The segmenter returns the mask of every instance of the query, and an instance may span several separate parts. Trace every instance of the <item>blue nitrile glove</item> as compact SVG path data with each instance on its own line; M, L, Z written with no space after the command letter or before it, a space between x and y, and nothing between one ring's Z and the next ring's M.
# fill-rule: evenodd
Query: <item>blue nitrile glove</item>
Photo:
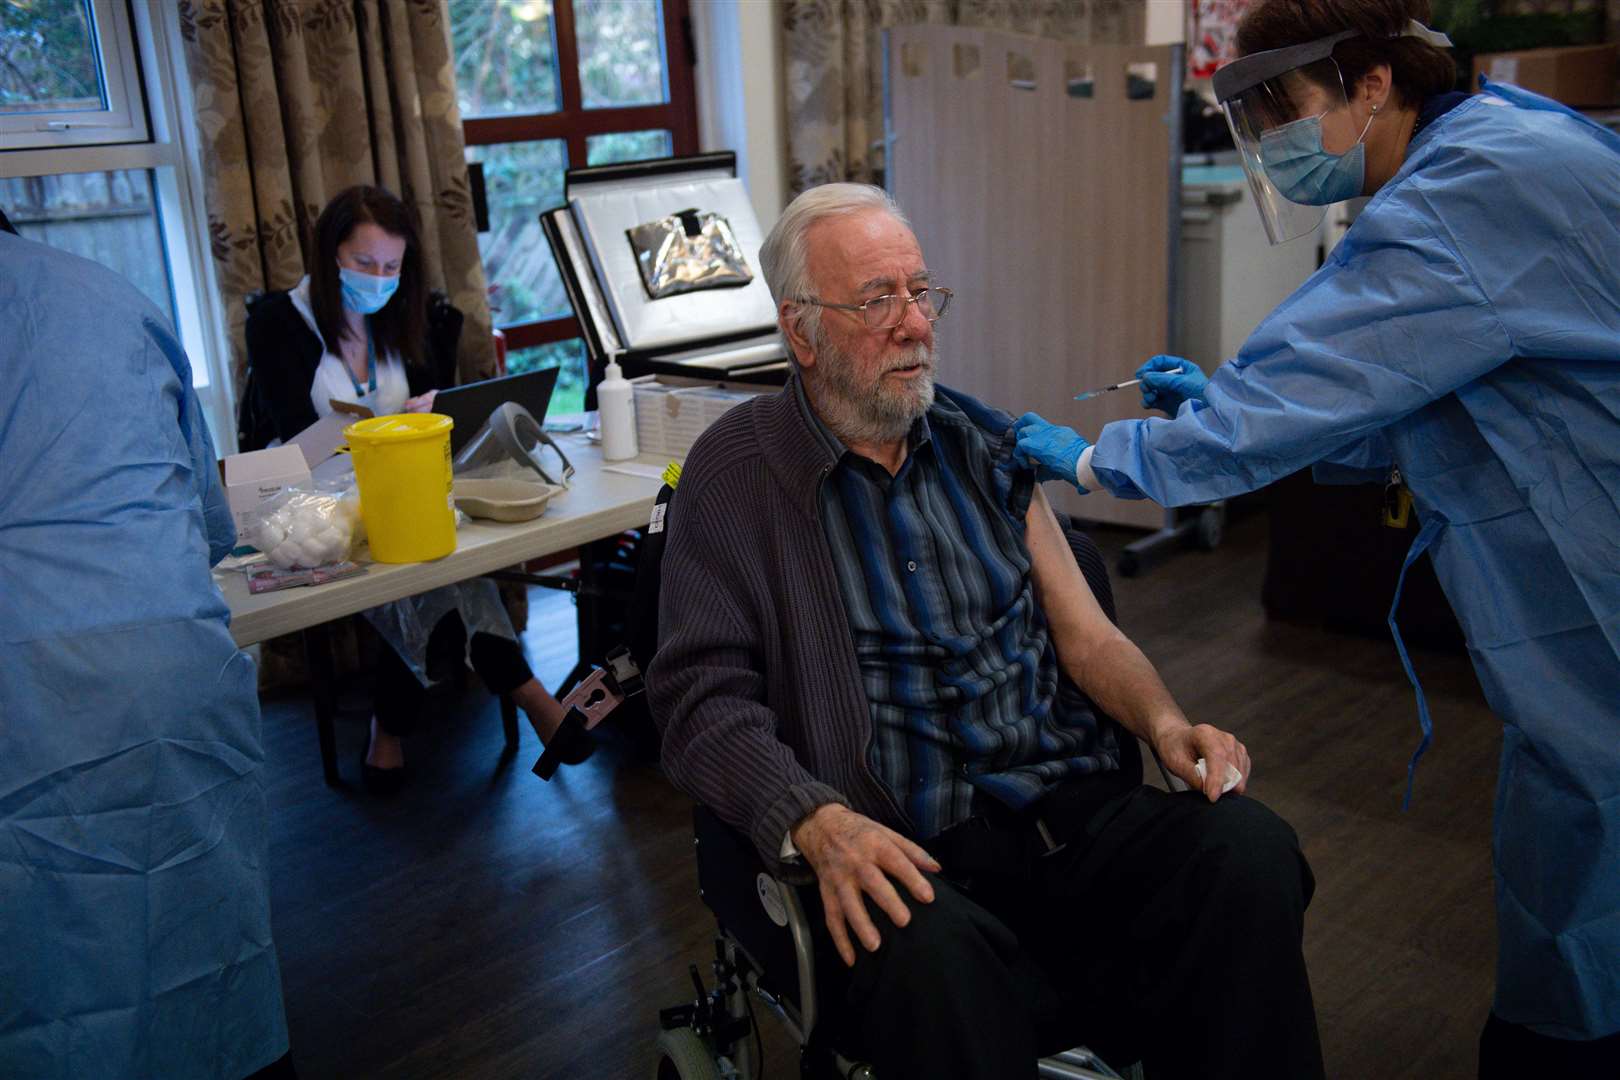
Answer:
M1176 416L1183 402L1190 399L1202 400L1208 378L1197 365L1186 359L1165 355L1156 355L1138 368L1134 375L1141 380L1143 408L1159 408L1172 417Z
M1071 484L1083 493L1087 490L1078 483L1076 469L1080 456L1090 443L1071 429L1050 423L1034 412L1023 414L1014 424L1017 441L1014 457L1022 463L1035 467L1038 481L1062 480Z

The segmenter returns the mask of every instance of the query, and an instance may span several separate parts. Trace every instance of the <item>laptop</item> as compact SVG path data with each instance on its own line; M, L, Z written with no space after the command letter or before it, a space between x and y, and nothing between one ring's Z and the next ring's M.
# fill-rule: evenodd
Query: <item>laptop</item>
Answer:
M553 367L526 373L495 378L439 391L435 398L432 412L452 417L454 424L451 434L451 454L456 454L476 434L497 407L509 401L522 405L534 418L536 422L542 424L558 378L559 368Z

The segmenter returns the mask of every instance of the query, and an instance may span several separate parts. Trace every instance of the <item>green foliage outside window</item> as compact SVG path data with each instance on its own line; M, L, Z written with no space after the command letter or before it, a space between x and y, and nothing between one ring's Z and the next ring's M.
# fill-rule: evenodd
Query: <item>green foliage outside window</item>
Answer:
M581 90L584 108L661 104L666 99L660 26L662 19L661 5L651 0L575 0L574 8L579 46Z
M592 166L650 159L670 156L673 152L671 134L668 130L657 129L631 132L617 132L587 137L587 164Z
M560 109L550 0L449 0L449 15L458 95L463 118L521 113L550 113Z
M550 0L449 0L451 33L459 100L464 117L557 112L561 107L553 28L553 6ZM660 104L666 100L662 37L662 5L654 0L574 0L582 106L592 108Z
M569 315L570 308L537 220L540 213L563 204L562 175L567 164L565 146L561 139L468 147L468 160L482 161L491 228L478 236L487 279L500 289L495 297L497 325L508 326Z
M560 368L557 384L547 411L547 416L554 418L583 412L587 378L583 342L578 337L560 342L510 351L507 358L508 374L518 374L550 367Z
M101 89L89 18L83 0L0 0L0 112L98 108L102 106Z

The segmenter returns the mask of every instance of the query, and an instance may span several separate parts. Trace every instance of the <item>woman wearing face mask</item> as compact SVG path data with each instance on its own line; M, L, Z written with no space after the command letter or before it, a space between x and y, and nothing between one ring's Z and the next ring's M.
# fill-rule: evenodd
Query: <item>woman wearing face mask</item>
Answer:
M340 192L325 208L316 222L310 272L290 291L269 293L250 304L246 334L252 371L250 392L245 395L240 435L244 449L253 449L276 438L285 441L332 411L331 400L367 405L377 415L430 409L436 389L453 384L462 314L441 299L428 300L415 226L405 204L382 188L359 186Z
M289 438L332 411L332 400L365 405L377 415L430 411L438 388L453 385L462 314L439 297L430 303L425 287L418 239L412 215L403 202L383 188L357 186L337 194L317 219L310 271L291 291L268 293L250 305L246 333L251 368L238 437L244 451ZM369 791L391 795L405 782L403 739L414 731L426 704L426 689L466 659L493 694L511 694L560 764L575 764L587 758L595 744L572 728L558 735L563 709L531 673L494 583L476 578L363 612L384 641L374 673L374 714L361 772Z
M1095 444L1029 413L1020 423L1019 450L1046 477L1177 507L1231 497L1313 464L1319 479L1405 484L1423 524L1409 560L1426 549L1464 629L1487 700L1505 724L1494 841L1499 947L1496 1000L1482 1040L1481 1075L1620 1075L1620 137L1538 95L1489 83L1474 97L1455 94L1447 40L1425 28L1425 0L1260 0L1239 24L1239 58L1214 77L1271 241L1307 234L1329 203L1364 194L1373 197L1324 265L1254 331L1237 356L1207 378L1187 360L1157 356L1141 369L1144 402L1172 416L1107 424Z

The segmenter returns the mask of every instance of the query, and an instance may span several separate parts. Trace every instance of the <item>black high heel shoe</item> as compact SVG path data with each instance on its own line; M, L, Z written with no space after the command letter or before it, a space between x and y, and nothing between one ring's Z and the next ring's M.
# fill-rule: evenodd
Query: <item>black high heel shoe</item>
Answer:
M388 798L397 795L406 784L406 766L390 769L384 769L370 765L367 761L370 745L369 734L361 749L361 772L363 787L373 797Z

